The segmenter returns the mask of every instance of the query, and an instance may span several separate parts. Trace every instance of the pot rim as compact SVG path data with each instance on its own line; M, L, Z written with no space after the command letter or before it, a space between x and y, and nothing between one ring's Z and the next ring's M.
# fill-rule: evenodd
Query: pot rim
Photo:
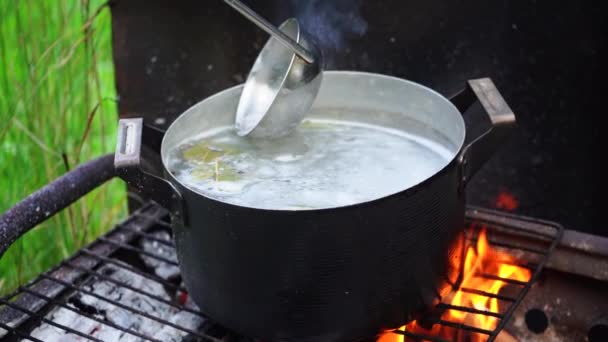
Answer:
M273 209L239 205L217 199L207 195L197 190L178 180L168 168L166 162L166 158L163 147L171 130L180 120L184 120L188 113L204 103L212 100L217 97L223 96L227 93L244 87L244 84L240 84L227 88L207 97L191 106L180 114L171 124L166 130L161 143L161 160L165 173L171 181L186 189L196 195L201 196L216 203L230 207L258 211L291 213L304 212L318 212L330 210L345 209L371 204L392 198L399 195L403 195L412 191L416 191L439 175L443 173L449 168L453 166L462 152L466 137L466 126L462 114L448 98L436 91L428 87L415 82L394 76L362 71L336 70L324 71L324 74L347 75L372 76L376 78L383 78L406 83L410 86L416 87L428 92L451 108L455 113L459 113L457 121L463 134L456 145L456 149L451 158L447 161L445 165L418 183L406 188L400 189L380 197L355 203L330 207L305 209Z

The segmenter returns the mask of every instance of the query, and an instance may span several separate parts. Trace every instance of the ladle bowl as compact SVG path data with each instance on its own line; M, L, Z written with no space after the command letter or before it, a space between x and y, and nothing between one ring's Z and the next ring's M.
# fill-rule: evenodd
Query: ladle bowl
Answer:
M276 138L286 135L300 123L312 105L318 93L322 78L322 54L312 38L303 31L296 18L290 18L281 24L278 28L315 56L313 63L307 62L274 37L270 38L263 48L255 62L245 84L238 104L235 125L238 134L242 136L248 135L253 137Z

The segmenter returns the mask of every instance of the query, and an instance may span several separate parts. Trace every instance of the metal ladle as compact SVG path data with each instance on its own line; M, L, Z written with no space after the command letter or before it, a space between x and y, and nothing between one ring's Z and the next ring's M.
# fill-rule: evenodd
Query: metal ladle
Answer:
M286 135L299 124L312 105L318 93L322 78L322 54L312 38L305 34L299 25L297 19L291 18L282 23L278 29L238 0L223 0L259 27L271 35L256 60L249 74L238 104L235 122L235 126L238 135L243 136L274 138Z

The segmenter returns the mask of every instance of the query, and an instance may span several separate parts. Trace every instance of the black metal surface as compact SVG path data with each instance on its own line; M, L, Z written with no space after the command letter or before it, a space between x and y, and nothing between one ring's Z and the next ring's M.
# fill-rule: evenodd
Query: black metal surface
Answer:
M370 336L381 330L397 327L403 322L409 321L436 302L447 275L451 273L451 259L460 257L451 248L464 223L464 197L459 190L460 176L458 161L454 161L438 174L413 188L379 200L328 210L287 211L254 209L227 204L206 198L173 181L184 198L191 226L174 225L174 235L183 278L190 293L203 312L230 329L247 336L255 336L265 340L346 341Z
M89 161L68 172L21 201L0 216L0 258L8 247L22 235L37 225L55 214L110 179L115 176L114 161L114 154L108 154Z
M32 329L44 322L52 324L57 328L75 335L80 335L80 339L96 341L96 337L81 331L76 331L52 320L47 314L52 309L58 307L66 308L78 314L143 340L156 341L155 337L143 334L135 327L125 326L101 319L90 313L77 307L68 305L70 299L79 294L91 292L82 286L88 279L109 280L119 286L143 294L152 301L160 299L142 289L133 288L128 284L119 282L108 275L98 272L104 265L112 264L120 268L135 271L151 282L155 282L175 291L184 291L177 282L162 279L144 269L140 269L124 259L123 252L126 246L138 253L144 252L136 243L140 238L150 237L150 230L169 229L169 225L164 220L168 212L155 205L145 205L142 209L100 239L40 277L0 300L0 341L26 340L41 341L30 336ZM503 232L507 232L513 236L535 236L536 243L544 246L539 261L529 266L533 275L532 280L525 284L518 284L516 293L494 295L474 289L460 289L460 291L471 292L490 297L498 297L511 306L500 314L490 314L500 319L500 323L494 331L487 331L460 323L440 320L434 324L453 327L458 330L484 334L492 341L505 324L536 278L558 242L562 231L561 227L545 222L509 217L499 213L470 208L467 212L467 220L487 227L490 243ZM195 331L182 327L177 323L159 321L191 333L192 337L205 341L250 341L244 338L236 336L201 316L204 323ZM418 340L445 341L445 339L400 331L396 332ZM111 300L101 298L115 305L125 307L132 315L150 316L150 314ZM502 248L514 252L525 246L510 239L503 242ZM465 307L452 306L448 308L484 315L488 313ZM172 303L173 306L201 315L199 311L185 307L178 303ZM448 307L441 303L436 309L442 310ZM158 259L168 263L161 255L155 255ZM160 321L152 315L151 319Z
M588 338L591 329L598 324L603 315L608 315L608 301L606 294L608 283L595 279L570 273L565 273L546 268L535 285L514 314L514 318L508 322L506 329L512 334L518 336L521 341L539 342L546 341L564 342L577 341L594 341ZM530 313L544 314L547 320L546 326L534 327L529 317ZM605 337L595 341L606 341ZM529 321L524 321L527 316Z
M249 4L276 24L291 15L319 14L304 18L307 30L316 19L342 31L321 30L314 26L312 32L329 46L340 33L344 39L338 48L331 47L334 68L361 70L398 76L426 85L448 95L454 93L465 80L487 75L494 80L518 118L519 129L507 146L484 167L468 189L470 203L492 208L500 191L510 191L519 201L518 213L562 222L566 226L596 234L608 235L601 217L600 192L606 182L597 161L602 152L599 118L605 111L602 74L606 68L606 2L578 1L449 1L445 0L407 1L392 0L370 1L250 0ZM144 116L148 123L164 127L189 106L212 94L243 81L267 36L219 1L175 0L116 0L112 9L113 19L114 55L121 117ZM361 5L358 10L349 9L350 5ZM312 3L312 9L306 11L306 5Z

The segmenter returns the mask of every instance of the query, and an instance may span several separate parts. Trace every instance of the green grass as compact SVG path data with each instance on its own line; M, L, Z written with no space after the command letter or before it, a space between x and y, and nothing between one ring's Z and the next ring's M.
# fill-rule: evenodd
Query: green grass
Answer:
M0 212L4 212L21 199L78 164L99 155L114 151L117 114L111 39L111 20L109 8L101 6L105 0L0 0ZM16 243L0 260L0 294L7 292L57 263L110 227L126 212L126 198L124 182L113 180L31 231Z

